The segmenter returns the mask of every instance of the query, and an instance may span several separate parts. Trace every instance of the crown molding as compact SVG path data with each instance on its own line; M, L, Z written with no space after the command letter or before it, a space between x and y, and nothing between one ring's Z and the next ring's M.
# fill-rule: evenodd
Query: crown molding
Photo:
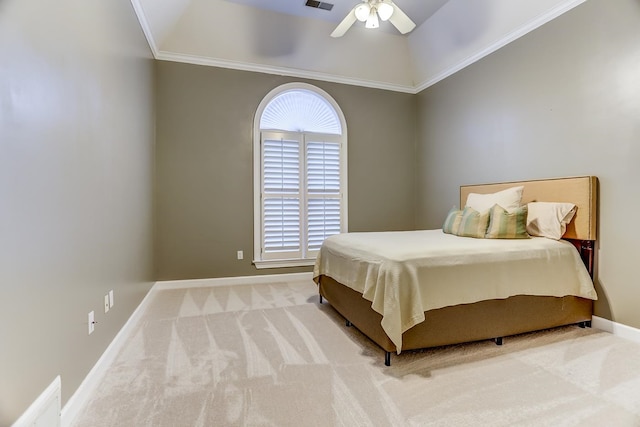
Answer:
M301 78L351 85L415 94L415 88L412 86L395 84L377 81L346 77L338 75L284 67L271 66L260 64L206 57L188 54L182 54L164 51L159 51L154 57L159 60L178 62L232 69Z
M146 15L142 6L139 0L130 0L139 22L146 39L148 43L152 53L155 59L157 59L158 49L149 24L146 18Z
M343 76L285 67L281 67L193 55L159 50L141 4L139 0L130 0L155 59L159 60L177 62L255 72L324 81L412 94L416 94L422 91L490 54L583 3L588 0L566 0L547 12L536 17L524 25L507 34L485 48L415 85L402 85Z

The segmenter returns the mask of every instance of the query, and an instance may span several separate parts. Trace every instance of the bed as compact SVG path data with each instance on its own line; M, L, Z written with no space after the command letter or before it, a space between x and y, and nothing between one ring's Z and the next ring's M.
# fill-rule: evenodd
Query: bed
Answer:
M385 365L390 366L391 353L481 340L492 339L499 345L506 336L572 324L583 327L591 325L593 302L597 297L592 283L597 219L597 178L592 176L460 186L460 207L464 206L469 195L487 195L522 185L522 206L532 202L563 202L576 204L575 213L560 240L537 237L529 239L477 239L446 234L439 230L422 230L410 232L350 233L333 236L325 240L315 264L313 278L318 285L321 303L325 299L346 319L348 327L353 325L385 351ZM508 258L503 259L502 251L508 253Z

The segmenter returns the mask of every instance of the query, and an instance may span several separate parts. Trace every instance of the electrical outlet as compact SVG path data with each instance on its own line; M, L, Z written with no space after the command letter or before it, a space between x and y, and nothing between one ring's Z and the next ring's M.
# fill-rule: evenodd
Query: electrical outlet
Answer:
M109 296L108 294L104 296L104 312L107 313L108 313L109 309L110 309Z
M111 309L114 305L114 291L112 290L110 290L108 294L109 298L109 305Z
M244 251L241 250L237 251L237 258L238 260L242 260L243 258L243 252Z
M95 324L95 320L94 311L90 311L88 314L88 334L92 334L94 332Z

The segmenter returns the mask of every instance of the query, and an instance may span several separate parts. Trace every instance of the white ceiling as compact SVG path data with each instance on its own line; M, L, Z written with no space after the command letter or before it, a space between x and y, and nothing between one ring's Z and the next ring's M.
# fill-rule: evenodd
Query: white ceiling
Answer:
M227 1L254 7L260 9L273 11L294 16L323 20L334 23L336 25L349 13L354 6L360 3L360 0L320 0L334 5L331 11L305 6L306 0L225 0ZM436 12L436 11L449 0L394 0L394 3L414 21L418 27ZM380 22L381 31L397 33L397 31L390 23ZM363 27L365 23L355 22L357 26Z
M403 36L387 23L387 27L371 31L358 22L343 37L335 39L329 36L337 24L359 0L327 0L335 4L331 12L304 6L305 0L131 0L154 55L158 59L309 78L411 93L416 93L459 70L585 1L581 0L393 0L419 25L410 33Z

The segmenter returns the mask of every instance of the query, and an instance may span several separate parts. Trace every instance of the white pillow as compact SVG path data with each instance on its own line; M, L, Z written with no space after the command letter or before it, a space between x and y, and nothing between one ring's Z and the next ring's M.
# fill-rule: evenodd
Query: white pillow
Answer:
M495 193L487 194L470 193L467 198L466 207L472 208L482 214L488 212L493 206L497 204L510 213L512 213L521 206L522 195L524 187L522 186L516 186Z
M566 227L575 215L577 208L575 204L569 203L539 202L528 203L527 231L530 235L551 238L551 239L560 240L566 231Z

